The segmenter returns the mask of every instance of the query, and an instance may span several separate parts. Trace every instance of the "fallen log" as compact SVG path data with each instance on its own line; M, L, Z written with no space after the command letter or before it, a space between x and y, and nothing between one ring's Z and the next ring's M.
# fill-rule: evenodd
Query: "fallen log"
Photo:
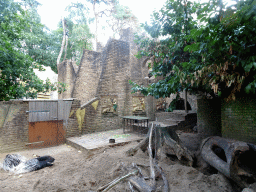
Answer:
M228 139L216 136L214 137L209 137L204 140L200 148L202 158L210 165L215 168L221 173L235 181L239 186L243 188L248 187L248 185L256 181L256 146L245 142Z

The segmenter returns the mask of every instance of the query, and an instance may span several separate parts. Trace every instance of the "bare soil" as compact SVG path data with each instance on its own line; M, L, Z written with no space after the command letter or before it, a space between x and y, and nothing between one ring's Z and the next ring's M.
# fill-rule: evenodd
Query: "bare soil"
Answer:
M148 155L140 150L135 156L127 157L124 152L139 143L133 142L123 146L107 147L88 152L89 151L80 151L67 145L63 145L49 148L24 151L18 153L29 159L33 158L35 154L40 156L45 155L50 155L54 157L55 161L53 166L36 171L19 175L7 172L0 168L0 192L27 192L31 191L40 192L82 191L86 192L91 191L95 191L100 187L119 177L124 175L123 168L132 166L132 163L145 166L141 168L145 174L149 174L147 167L149 163ZM206 175L194 168L182 165L174 157L167 157L159 162L159 164L162 168L168 179L171 192L201 192L205 191L210 192L216 192L233 191L230 182L221 174L216 174ZM109 191L121 192L130 191L127 181L123 181ZM158 187L157 191L161 192L163 183L160 178L157 182ZM0 162L2 162L6 154L0 154ZM192 140L188 135L182 136Z

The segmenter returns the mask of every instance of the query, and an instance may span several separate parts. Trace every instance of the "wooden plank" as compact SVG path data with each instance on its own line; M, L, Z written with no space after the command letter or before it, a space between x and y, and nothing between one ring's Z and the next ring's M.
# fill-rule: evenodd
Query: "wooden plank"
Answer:
M150 118L146 117L134 116L123 116L122 118L126 119L139 120L147 120Z
M58 101L53 101L55 102L50 102L50 119L53 120L57 120L58 118L58 110L57 109L58 105Z
M44 109L49 111L48 116L48 120L47 121L51 120L51 114L50 109L51 111L50 105L51 107L51 102L49 101L48 100L44 107Z
M29 104L29 122L47 121L51 120L50 115L50 110L51 102L43 101L30 101Z
M31 111L35 110L35 102L30 101L29 104L29 111ZM29 113L29 122L33 122L33 115L35 114Z
M63 112L64 110L64 116L63 120L68 120L71 108L72 102L73 101L65 101L64 108Z
M65 105L64 107L65 104L63 100L58 100L58 120L63 120L64 119L64 115Z
M54 100L47 101L49 100L40 100L36 101L30 101L29 104L29 111L27 111L29 114L29 122L47 121L54 120L63 120L67 121L68 120L71 107L72 104L72 100Z
M36 102L36 109L40 110L44 110L43 109L44 102ZM41 113L36 113L36 121L42 121L41 117Z

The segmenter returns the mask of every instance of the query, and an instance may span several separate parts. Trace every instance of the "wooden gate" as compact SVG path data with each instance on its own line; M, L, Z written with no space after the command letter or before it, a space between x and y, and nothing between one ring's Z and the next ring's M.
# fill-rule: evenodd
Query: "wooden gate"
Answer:
M72 100L31 100L29 103L29 147L32 148L46 147L53 146L61 144L65 142L65 126L63 126L63 123L67 122L70 111Z

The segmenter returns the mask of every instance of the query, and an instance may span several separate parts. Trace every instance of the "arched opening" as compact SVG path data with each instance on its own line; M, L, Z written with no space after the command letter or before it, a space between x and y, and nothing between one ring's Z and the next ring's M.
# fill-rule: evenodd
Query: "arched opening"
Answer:
M179 98L176 103L175 109L178 110L185 110L185 104L184 99L180 98ZM187 100L187 109L190 110L191 110L191 106Z
M144 78L148 78L150 80L154 79L156 77L152 76L151 71L152 73L152 63L150 59L151 58L148 58L144 60L142 65L143 69L143 74Z

